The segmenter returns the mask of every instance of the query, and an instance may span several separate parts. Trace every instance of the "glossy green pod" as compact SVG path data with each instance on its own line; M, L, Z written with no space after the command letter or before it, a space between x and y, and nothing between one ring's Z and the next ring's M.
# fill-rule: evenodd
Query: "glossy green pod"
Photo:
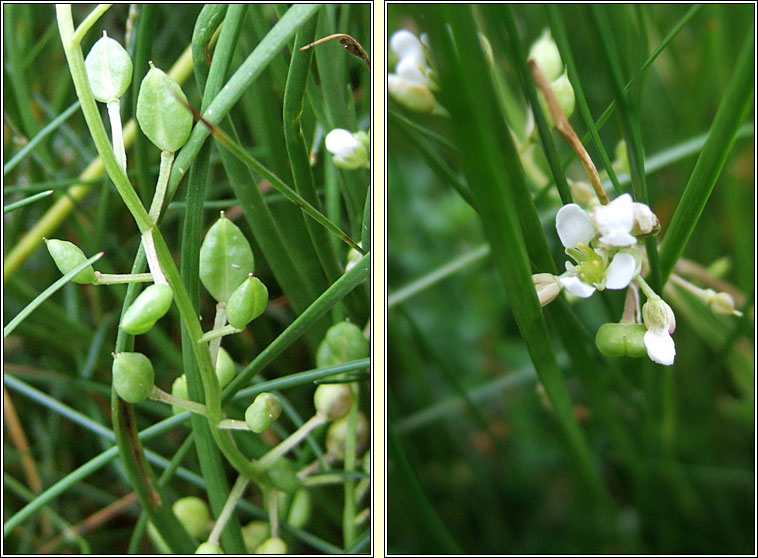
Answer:
M219 347L218 355L217 356L215 370L220 386L222 389L231 382L236 372L236 368L234 362L228 352L223 347Z
M176 397L185 400L189 400L187 382L184 374L179 377L175 379L172 385L171 394ZM185 411L185 409L172 404L172 410L174 415L179 414Z
M146 288L134 301L126 311L123 316L120 325L121 328L128 333L134 335L142 334L151 329L157 320L164 316L170 307L173 299L173 291L169 285L161 284L153 284Z
M245 421L252 432L261 433L268 429L273 422L277 420L281 413L281 404L278 398L273 394L264 392L257 395L253 403L247 409L245 413Z
M310 494L307 489L299 489L293 496L287 516L287 522L290 526L301 529L306 525L311 515L312 504Z
M359 327L352 323L344 321L331 326L327 332L324 339L318 347L316 357L316 363L319 368L356 360L369 356L370 346L368 341Z
M189 496L178 499L173 505L172 509L176 516L185 528L189 534L198 539L204 539L210 531L209 527L210 515L209 509L205 501L197 497Z
M227 302L234 290L254 272L254 256L249 243L238 227L228 219L222 213L218 221L211 226L206 235L200 248L199 261L199 276L202 283L217 302Z
M232 293L228 300L226 311L226 315L228 323L238 329L243 329L249 322L261 315L264 311L268 302L268 292L266 287L258 278L254 277L250 274Z
M122 352L115 355L112 368L114 389L123 400L133 404L139 403L145 400L152 392L154 381L154 370L151 362L144 354L132 352Z
M595 342L598 349L604 356L613 357L625 356L639 358L647 355L647 350L644 343L644 338L647 328L642 324L607 323L600 326L596 335Z
M45 239L48 250L58 268L64 275L83 263L87 260L86 256L77 246L70 242L56 239ZM95 272L92 266L90 265L75 275L72 279L73 282L81 284L89 284L95 281Z
M343 383L335 383L333 384L322 384L318 386L314 394L314 405L318 413L322 415L330 421L338 420L346 415L349 411L353 401L352 391L349 384Z
M98 101L104 103L120 98L130 85L132 77L132 62L126 50L116 41L104 35L92 47L85 60L85 65L87 76L94 98Z
M191 132L193 121L192 114L185 104L187 100L180 86L171 78L161 70L153 67L151 62L151 68L147 73L140 86L137 103L136 117L142 131L148 139L163 151L172 153L178 151L186 142Z
M288 493L293 493L302 488L302 481L297 475L297 467L295 463L281 456L265 473L272 486L278 490Z

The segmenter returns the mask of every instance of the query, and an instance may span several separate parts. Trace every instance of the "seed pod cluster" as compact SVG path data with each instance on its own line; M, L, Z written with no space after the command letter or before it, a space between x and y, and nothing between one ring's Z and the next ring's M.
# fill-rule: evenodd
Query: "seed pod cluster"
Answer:
M87 260L86 256L77 246L70 242L56 239L44 239L49 252L61 273L65 275ZM93 267L90 265L75 275L71 280L76 283L83 284L89 284L95 281L95 273Z
M254 272L254 256L249 243L239 228L222 214L219 220L210 227L201 245L199 257L199 276L202 283L217 302L227 302L232 293Z
M139 295L125 312L120 324L121 328L128 333L134 335L142 334L150 330L159 318L164 316L170 307L173 299L173 292L170 286L165 284L153 284L148 287Z
M318 367L326 367L367 357L370 350L369 343L358 326L352 323L345 321L336 324L329 328L324 339L319 346L316 355L316 363Z
M85 61L85 67L88 79L94 98L98 101L104 103L120 98L124 94L131 82L133 69L131 60L127 52L118 42L104 34L92 47Z
M112 368L114 389L121 398L129 403L136 404L145 400L151 393L154 382L154 370L151 362L144 354L133 352L122 352L115 355Z
M180 149L186 142L189 137L193 122L193 116L185 104L187 100L180 86L169 76L159 69L154 67L151 62L151 68L145 76L140 86L137 103L136 117L142 131L148 139L163 151L173 153Z
M251 321L261 315L264 311L268 302L268 292L266 286L257 278L250 274L231 294L228 301L226 311L227 320L229 324L238 329L242 329Z

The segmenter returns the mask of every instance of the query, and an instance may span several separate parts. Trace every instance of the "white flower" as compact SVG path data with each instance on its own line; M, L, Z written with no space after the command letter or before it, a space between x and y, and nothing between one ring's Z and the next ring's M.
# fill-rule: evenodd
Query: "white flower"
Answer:
M365 146L358 137L347 130L343 129L334 129L327 134L325 141L327 150L333 154L333 162L338 166L346 169L369 168L369 159L368 152Z
M633 253L625 252L618 252L609 259L607 248L592 249L589 245L597 233L592 221L584 210L579 205L571 203L561 207L556 216L556 229L567 254L575 261L576 265L566 262L566 272L558 278L562 286L574 295L584 298L591 296L596 290L607 288L616 290L626 288L639 270L640 263Z
M660 226L659 221L657 217L646 204L635 202L633 204L634 222L633 233L639 235L649 234Z
M444 113L444 109L439 105L431 90L434 86L431 77L432 71L427 62L424 47L419 39L412 32L405 30L399 30L393 34L390 40L390 47L397 55L399 60L393 73L388 74L387 81L388 92L398 102L410 110L421 112Z
M649 299L642 307L643 320L647 330L644 336L644 341L649 358L655 362L664 365L672 365L676 354L675 345L671 335L677 327L673 311L669 305L659 297Z
M630 234L635 222L634 202L629 194L623 194L605 206L595 206L592 211L592 220L600 233L599 241L604 244L618 247L635 245L638 239Z

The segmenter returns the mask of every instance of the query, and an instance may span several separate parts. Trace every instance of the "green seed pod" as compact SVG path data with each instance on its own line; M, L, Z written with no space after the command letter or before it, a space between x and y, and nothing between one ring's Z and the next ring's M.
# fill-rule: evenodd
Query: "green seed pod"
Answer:
M326 446L329 454L335 457L336 460L340 461L344 460L346 441L348 429L348 417L346 416L331 424L327 430L326 441ZM365 448L368 442L369 432L368 423L363 413L358 412L356 419L356 455L359 455Z
M345 320L330 327L318 348L316 356L316 363L319 368L343 363L367 357L370 351L369 342L359 327Z
M165 284L153 284L146 288L134 301L126 311L121 321L120 327L129 334L135 335L142 334L151 329L158 319L164 316L170 307L173 299L173 292L170 286Z
M249 243L237 226L224 216L222 211L219 220L210 227L201 245L199 257L199 277L204 286L218 302L226 302L234 291L238 287L254 272L254 256Z
M103 103L107 103L122 96L130 85L132 77L132 62L126 50L116 41L108 37L104 31L104 36L95 43L88 54L85 63L86 72L93 95L96 100Z
M336 384L322 384L318 386L314 394L314 405L318 413L324 416L330 421L338 420L346 415L349 411L353 401L352 393L349 384L341 383Z
M200 544L196 549L195 554L224 554L221 548L218 544L207 541Z
M252 432L261 433L268 429L273 422L277 420L281 413L281 404L276 396L270 393L260 393L255 399L253 403L248 407L245 413L245 421Z
M293 493L302 488L302 482L297 475L297 468L295 463L283 457L277 460L266 472L269 482L278 490L288 493Z
M180 149L186 142L189 137L193 122L193 117L190 111L182 102L187 103L186 97L177 83L170 77L162 71L154 67L151 62L151 68L147 73L141 84L137 101L136 118L144 135L161 150L173 153Z
M534 59L540 69L548 81L554 81L559 77L563 70L563 63L558 49L556 44L552 38L548 29L545 29L540 37L531 45L528 57L530 59Z
M64 275L83 263L87 260L82 250L72 243L67 241L52 239L44 239L46 243L48 250L58 268ZM72 279L73 282L81 284L89 284L95 281L95 273L93 267L90 265L75 275Z
M294 494L287 517L287 524L296 528L303 528L307 523L310 518L312 506L310 494L307 489L300 489Z
M175 379L172 386L171 394L176 397L181 399L188 400L188 391L186 377L184 374L179 377ZM172 405L173 414L175 415L185 411L184 409L175 405Z
M255 554L287 554L287 547L285 542L280 538L276 537L272 537L263 542L260 546L255 549Z
M265 309L268 302L268 292L266 287L258 278L254 277L250 274L232 293L228 300L226 311L227 320L229 324L238 329L244 328L248 323L262 314Z
M210 531L209 527L210 515L208 507L204 500L197 497L182 497L173 504L172 508L177 517L190 535L198 539L202 540L208 535Z
M259 547L270 535L270 529L268 521L254 520L244 526L241 529L245 547L249 553L254 553L257 547Z
M595 341L598 349L603 355L610 357L628 356L630 357L639 358L647 355L647 350L644 343L644 336L647 330L643 324L606 323L601 326L598 330Z
M219 346L219 349L216 361L215 370L220 386L223 389L234 377L236 370L234 362L226 350Z
M133 404L142 402L150 395L154 382L154 370L150 360L144 354L132 352L122 352L115 355L112 367L114 389L123 400Z

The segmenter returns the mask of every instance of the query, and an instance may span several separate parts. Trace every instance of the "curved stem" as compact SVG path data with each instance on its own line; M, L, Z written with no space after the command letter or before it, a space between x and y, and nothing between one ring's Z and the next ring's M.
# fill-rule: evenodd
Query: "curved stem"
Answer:
M287 438L267 453L258 461L258 465L264 470L268 468L282 456L294 447L314 429L322 424L327 423L327 418L318 413L313 416Z

